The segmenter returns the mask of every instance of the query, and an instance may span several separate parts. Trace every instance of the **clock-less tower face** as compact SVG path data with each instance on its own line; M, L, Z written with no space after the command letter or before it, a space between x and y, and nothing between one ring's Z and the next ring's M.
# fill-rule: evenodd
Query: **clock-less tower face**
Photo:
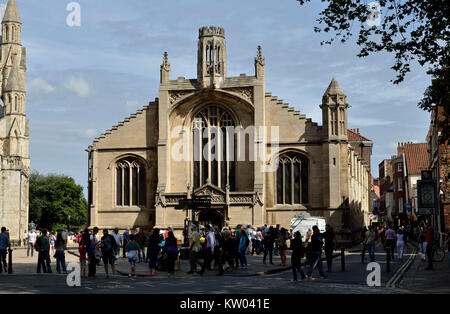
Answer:
M429 185L426 185L422 187L422 196L421 194L422 201L422 205L424 206L428 206L432 207L434 202L433 203L434 197L434 191L433 187Z

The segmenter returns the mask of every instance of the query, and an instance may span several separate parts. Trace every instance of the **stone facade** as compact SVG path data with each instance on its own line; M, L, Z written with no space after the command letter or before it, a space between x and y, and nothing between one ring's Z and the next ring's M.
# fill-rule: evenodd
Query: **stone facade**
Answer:
M29 122L25 116L26 93L25 79L26 75L26 51L21 42L21 30L22 24L15 0L9 0L2 23L0 85L2 103L0 107L0 226L6 226L10 231L10 240L18 241L24 229L28 229L28 198L30 166L29 147Z
M337 231L346 230L355 231L367 223L369 211L369 173L371 145L349 144L347 124L348 99L334 78L322 97L323 126L318 125L277 97L266 91L265 60L260 46L254 61L255 74L251 76L228 77L225 32L221 27L204 27L199 30L197 78L171 80L168 54L164 54L160 76L159 97L97 138L87 150L89 162L89 209L91 226L124 228L142 226L146 228L171 226L179 233L182 229L186 218L193 216L190 211L174 209L179 201L197 195L210 195L212 199L212 210L196 213L196 219L203 223L225 224L280 224L286 227L295 215L306 212L326 217ZM245 129L267 127L267 136L262 136L261 131L242 136L227 133L230 127ZM195 157L213 138L217 140L217 146L209 144L206 158ZM268 158L251 158L255 152L263 152ZM185 137L189 145L178 147L180 139ZM233 154L229 145L234 142L238 145ZM362 149L365 154L362 158L353 145ZM245 155L244 159L230 157L239 153ZM264 171L274 165L273 171ZM191 158L177 158L184 155ZM363 146L370 147L368 152Z

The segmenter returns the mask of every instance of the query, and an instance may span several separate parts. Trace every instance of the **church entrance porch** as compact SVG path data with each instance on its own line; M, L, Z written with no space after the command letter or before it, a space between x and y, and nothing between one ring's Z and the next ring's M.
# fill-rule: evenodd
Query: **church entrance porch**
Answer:
M205 226L209 224L215 226L217 226L221 231L221 229L224 225L224 210L219 208L213 208L199 212L197 216L197 220L199 224Z

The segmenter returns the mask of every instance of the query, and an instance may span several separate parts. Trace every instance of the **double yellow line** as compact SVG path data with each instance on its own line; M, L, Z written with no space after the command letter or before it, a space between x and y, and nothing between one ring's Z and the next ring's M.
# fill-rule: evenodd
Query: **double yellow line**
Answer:
M403 291L410 293L412 293L411 291L400 289L396 287L398 283L402 278L404 274L413 262L415 259L417 255L417 249L413 247L413 251L409 258L397 271L388 282L387 281L386 287Z

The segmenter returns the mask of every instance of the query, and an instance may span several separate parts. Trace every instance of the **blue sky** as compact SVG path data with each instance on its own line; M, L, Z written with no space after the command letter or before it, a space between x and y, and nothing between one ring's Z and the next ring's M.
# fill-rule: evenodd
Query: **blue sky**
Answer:
M372 164L374 176L378 176L377 165L383 159L395 154L397 142L424 142L429 123L429 114L418 109L417 104L430 82L425 69L415 65L403 84L396 86L389 82L396 76L390 68L393 62L392 56L382 54L362 59L356 57L359 48L353 43L320 46L320 41L328 37L313 31L321 5L319 1L300 8L296 0L206 0L164 1L142 0L125 1L113 0L80 0L81 12L81 27L70 27L66 24L68 0L17 0L23 24L22 40L27 49L28 73L27 115L30 121L30 152L33 169L43 173L61 173L74 177L79 185L87 186L87 154L85 150L97 136L145 105L157 96L159 84L159 68L164 50L168 52L172 79L179 77L195 78L198 28L207 25L224 26L226 33L228 65L228 76L237 76L241 73L254 74L253 60L257 45L261 45L266 59L266 89L320 124L322 123L319 105L322 96L332 78L336 77L352 106L349 110L349 128L359 128L362 134L374 141Z

